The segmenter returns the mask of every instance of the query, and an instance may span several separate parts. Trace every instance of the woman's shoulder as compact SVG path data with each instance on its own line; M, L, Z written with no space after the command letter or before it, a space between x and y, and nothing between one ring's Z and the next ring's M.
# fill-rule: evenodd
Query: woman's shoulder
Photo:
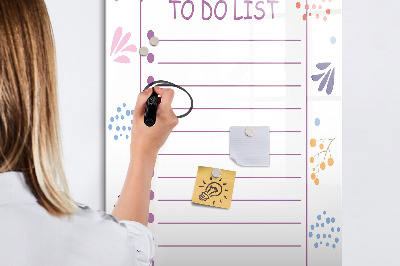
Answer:
M87 204L77 203L78 209L74 218L76 223L82 228L88 227L88 230L92 230L100 234L104 237L108 238L115 243L115 241L128 242L129 247L136 253L135 258L146 265L152 261L154 255L155 247L153 235L149 228L140 223L135 221L121 220L117 219L116 217L101 210L95 210L89 207Z

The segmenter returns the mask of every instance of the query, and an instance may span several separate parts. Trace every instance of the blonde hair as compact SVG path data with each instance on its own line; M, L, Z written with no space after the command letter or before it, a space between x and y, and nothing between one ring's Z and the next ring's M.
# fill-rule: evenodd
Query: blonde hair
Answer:
M50 20L44 0L0 0L0 146L0 172L15 171L23 172L27 183L40 204L52 215L61 216L73 214L77 207L70 195L63 168L60 138L58 107L56 63L54 38Z

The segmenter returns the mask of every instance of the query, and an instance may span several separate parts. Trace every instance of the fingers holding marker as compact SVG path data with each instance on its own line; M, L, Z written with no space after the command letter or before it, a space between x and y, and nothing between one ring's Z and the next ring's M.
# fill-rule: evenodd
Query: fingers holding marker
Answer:
M155 92L161 96L162 97L160 106L161 105L171 107L174 96L174 91L173 89L165 88L155 87Z
M139 118L144 116L146 106L146 102L152 93L152 89L149 89L145 90L138 94L136 105L134 112L134 117Z

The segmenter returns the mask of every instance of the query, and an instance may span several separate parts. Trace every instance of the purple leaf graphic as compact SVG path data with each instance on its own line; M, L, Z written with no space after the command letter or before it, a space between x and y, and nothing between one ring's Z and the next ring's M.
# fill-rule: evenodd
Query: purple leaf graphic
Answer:
M114 53L115 54L119 52L125 45L129 40L131 36L131 33L127 33L123 38L118 46L118 47Z
M115 49L121 37L122 33L122 27L118 27L115 32L114 34L112 43L110 56L111 56Z
M329 67L331 63L319 63L316 65L319 70L324 70Z
M128 46L121 51L123 52L136 52L137 50L136 46L134 45L130 45Z
M321 82L319 87L318 90L318 91L322 91L324 88L330 75L331 71L330 69L327 74L325 76Z
M335 68L333 68L332 73L330 76L327 87L326 93L329 95L332 93L334 85L335 72Z
M320 78L326 73L321 73L323 74L316 75L312 75L312 77L311 77L313 81L317 81L321 79Z
M121 63L130 63L130 59L126 56L122 55L123 56L120 56L113 60L116 62Z

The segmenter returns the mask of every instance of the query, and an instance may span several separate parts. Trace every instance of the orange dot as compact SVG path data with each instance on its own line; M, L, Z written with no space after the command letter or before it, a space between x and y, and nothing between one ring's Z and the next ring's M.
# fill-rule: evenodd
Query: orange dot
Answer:
M316 140L315 139L311 139L310 141L310 145L311 147L315 147L316 145Z
M310 14L309 12L309 16L312 16L311 12Z
M303 14L303 20L306 20L306 14Z
M319 14L316 14L316 18L319 19Z
M311 179L314 180L316 177L315 173L312 173L311 175Z
M300 8L301 7L301 3L299 2L297 2L296 5L297 8Z
M309 4L305 5L305 7L308 11L309 8L309 5L307 5Z
M315 171L315 168L313 168L313 171Z
M310 160L311 163L314 163L314 157L311 157Z
M330 14L331 12L330 8L329 10L328 8L326 11L327 14Z
M328 165L331 166L335 163L334 162L333 158L329 158L328 161Z
M315 3L314 5L313 3L312 8L315 9L316 7Z
M320 165L320 167L323 171L326 167L326 166L325 162L322 162Z
M323 20L326 21L327 19L326 15L325 17L324 15Z
M319 149L323 149L324 147L325 146L321 143L319 147L321 148Z
M319 183L319 179L317 177L314 181L315 185L318 185Z
M322 9L322 5L319 5L319 9Z

